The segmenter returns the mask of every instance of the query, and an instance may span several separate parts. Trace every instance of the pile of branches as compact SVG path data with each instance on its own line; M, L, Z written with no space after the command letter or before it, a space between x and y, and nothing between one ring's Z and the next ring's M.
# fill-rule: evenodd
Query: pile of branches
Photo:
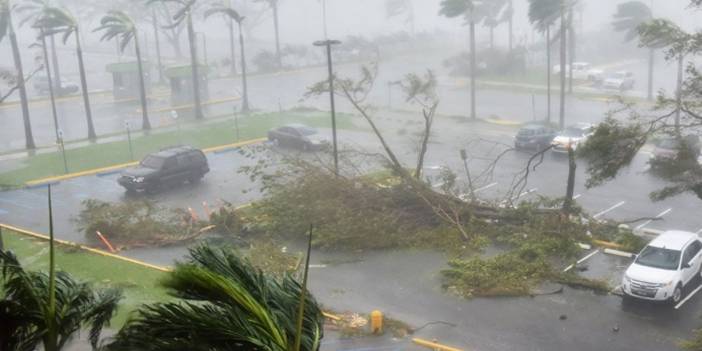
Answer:
M83 208L79 214L74 220L89 242L101 245L98 232L107 239L112 246L117 250L121 249L139 247L167 246L192 241L210 229L209 222L196 219L185 209L173 209L157 206L153 202L145 200L116 203L110 203L93 199L83 200Z

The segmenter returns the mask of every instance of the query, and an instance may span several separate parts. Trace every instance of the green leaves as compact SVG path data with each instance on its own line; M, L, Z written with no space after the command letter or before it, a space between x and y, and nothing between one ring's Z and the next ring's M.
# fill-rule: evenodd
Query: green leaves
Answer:
M644 23L652 19L652 14L651 10L647 5L640 1L629 1L618 5L612 24L615 30L621 32L625 32L625 41L631 41L639 36L639 26Z
M110 12L101 19L101 25L97 28L93 30L93 32L104 31L101 41L111 40L118 36L121 36L120 45L120 49L122 52L136 35L136 27L132 19L127 14L122 11L115 10Z
M220 14L233 19L236 22L240 24L246 18L240 15L237 11L232 8L223 6L224 5L216 4L204 11L204 18L208 18L213 15Z

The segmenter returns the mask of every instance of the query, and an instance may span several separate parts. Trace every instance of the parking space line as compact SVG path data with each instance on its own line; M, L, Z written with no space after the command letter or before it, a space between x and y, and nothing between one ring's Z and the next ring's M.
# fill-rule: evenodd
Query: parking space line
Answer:
M594 219L596 219L609 212L625 204L626 202L627 201L622 201L618 203L598 213L593 216Z
M493 187L499 184L496 182L489 184L485 186L474 190L474 193L482 192L483 191Z
M694 290L684 299L677 305L676 304L675 309L678 309L685 303L690 299L698 292L701 290L702 290L702 285L700 285Z
M577 194L572 198L575 200L576 200L582 196L582 194Z
M571 270L571 269L575 267L575 265L579 264L589 259L600 252L600 251L601 250L597 249L576 262L575 264L572 264L565 268L563 272L567 272Z
M653 219L650 219L635 227L634 231L635 230L639 230L643 228L649 224L653 221ZM661 218L672 211L672 208L670 208L666 210L658 214L658 215L653 218L658 219L660 219Z

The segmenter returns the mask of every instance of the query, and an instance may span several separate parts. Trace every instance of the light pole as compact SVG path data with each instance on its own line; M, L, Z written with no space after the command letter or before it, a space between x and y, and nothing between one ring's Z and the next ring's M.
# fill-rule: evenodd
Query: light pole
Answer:
M62 130L63 129L58 129L57 131L59 146L61 150L62 154L64 169L66 175L68 172L67 160L66 156L64 140L64 134Z
M238 120L237 108L235 106L234 109L234 113L233 118L234 116L234 121L236 136L236 141L237 143L240 139L239 129Z
M338 177L339 172L338 161L337 136L336 127L335 106L334 95L333 70L332 65L331 46L341 44L341 42L337 40L331 40L327 39L322 41L317 41L312 44L315 46L322 47L322 46L326 47L328 64L329 86L330 95L331 113L332 122L333 144L334 165L335 173Z
M128 139L129 150L130 154L130 161L132 161L134 160L134 156L132 144L131 134L129 121L124 121Z
M178 111L172 110L170 111L172 119L174 119L177 125L177 130L179 143L182 143L180 122L179 120L179 116L177 112Z
M392 107L392 86L394 85L398 85L402 82L398 81L388 81L388 109L391 109Z

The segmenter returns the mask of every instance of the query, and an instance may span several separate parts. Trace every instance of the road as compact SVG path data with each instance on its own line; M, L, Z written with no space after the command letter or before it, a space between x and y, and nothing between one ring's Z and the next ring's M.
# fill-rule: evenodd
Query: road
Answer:
M399 250L388 252L366 252L358 253L315 251L311 261L319 267L311 272L311 289L321 302L338 310L367 311L379 308L391 316L417 327L433 321L444 321L456 326L431 324L417 332L417 336L439 340L450 345L477 350L605 350L677 350L676 341L687 337L701 324L698 313L702 305L702 298L695 296L679 310L645 304L623 304L619 297L566 288L562 294L522 298L481 299L465 300L445 294L440 288L439 271L445 267L446 257L437 252ZM699 216L699 200L685 195L653 204L646 195L664 184L645 172L646 154L637 157L621 178L597 188L584 189L584 164L579 164L576 190L579 204L599 217L623 220L661 215L663 220L645 224L649 228L697 230L702 228L702 220ZM202 214L202 201L216 207L220 199L237 204L247 203L260 195L248 178L236 172L241 166L253 164L256 160L234 150L208 155L213 170L201 184L161 192L152 198L164 206L191 207ZM426 160L427 175L435 174L436 166L447 166L462 176L462 163L457 150L470 145L471 162L469 166L472 174L479 174L488 161L477 158L494 156L493 145L486 142L476 144L473 140L489 140L510 143L516 128L479 122L469 122L441 116L436 122L435 135ZM115 182L117 173L71 179L54 185L55 215L58 238L79 242L87 241L71 219L77 215L82 199L93 198L114 202L131 200ZM45 188L16 190L0 193L0 221L41 232L47 232ZM382 112L378 123L403 161L409 164L414 161L418 115ZM522 199L538 195L561 196L565 193L566 158L547 154L544 161L531 175L525 189L536 189ZM503 198L516 172L522 169L530 156L528 152L509 153L500 163L493 177L479 184L481 198L498 201ZM615 285L629 261L598 254L586 263L591 267L587 274L609 280ZM186 247L127 250L121 254L157 264L169 265L186 254ZM341 131L342 146L376 153L380 149L373 135L363 131Z

